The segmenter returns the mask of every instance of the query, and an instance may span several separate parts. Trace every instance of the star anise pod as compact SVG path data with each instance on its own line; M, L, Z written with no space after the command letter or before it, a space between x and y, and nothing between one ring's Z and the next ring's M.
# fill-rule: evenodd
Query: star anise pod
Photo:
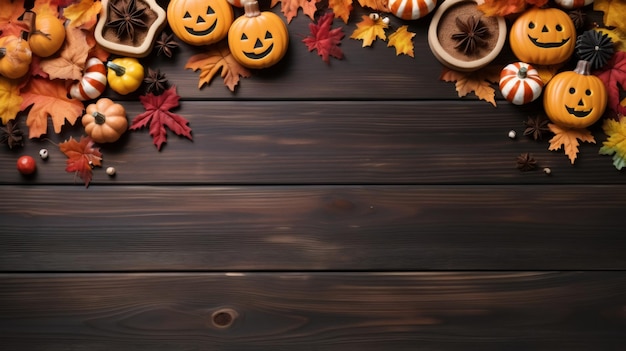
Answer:
M9 120L5 126L0 126L0 144L7 144L10 149L17 146L23 146L23 133L20 129L18 124L16 122L14 118L13 120Z
M155 70L148 68L148 72L144 80L147 85L146 88L146 93L152 93L155 95L159 95L163 92L168 88L168 81L165 74L160 71L159 69Z
M460 32L455 33L450 37L459 42L455 45L455 49L463 51L464 54L469 55L475 52L478 47L486 44L488 40L486 40L489 35L489 30L480 19L476 19L474 16L470 16L464 21L457 17L456 19L456 25Z
M136 0L121 0L117 3L111 2L109 4L110 14L113 19L106 23L106 27L115 28L118 38L128 38L134 43L135 29L138 28L148 28L145 22L142 18L144 15L146 8L138 9L136 4Z
M525 122L526 128L523 134L526 136L531 136L535 140L541 140L544 134L551 132L548 126L549 122L547 118L540 115L534 116L536 117L529 116Z
M537 163L530 153L521 153L517 158L517 169L523 172L534 170L537 167Z
M568 15L572 20L577 30L583 28L586 16L585 12L579 8L579 9L572 10L568 12Z
M155 43L155 47L157 50L157 56L163 54L169 58L171 58L173 49L180 47L178 43L174 38L173 32L169 34L162 32L160 37Z

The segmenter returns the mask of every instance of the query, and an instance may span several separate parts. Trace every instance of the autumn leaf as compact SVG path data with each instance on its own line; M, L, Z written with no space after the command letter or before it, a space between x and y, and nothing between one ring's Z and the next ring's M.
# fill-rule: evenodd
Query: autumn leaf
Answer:
M362 47L371 46L374 40L378 38L385 40L387 39L384 31L388 26L383 19L379 17L376 21L367 15L363 15L361 22L357 23L357 29L355 29L350 38L358 40L363 40Z
M34 4L32 11L38 15L36 16L51 15L57 17L59 16L58 9L58 5L57 5L50 0L37 0Z
M352 4L352 0L329 0L328 6L333 11L335 18L341 18L347 25L349 18L349 16L353 8Z
M616 28L608 29L610 28L602 28L592 28L602 34L607 34L608 36L614 44L615 50L620 51L626 51L626 32L622 32L622 31Z
M23 30L28 30L27 24L17 19L24 13L24 0L0 0L0 21L0 33L4 36L13 35L19 37Z
M620 86L624 89L626 89L626 52L620 51L615 53L605 66L599 70L592 73L602 80L607 90L608 97L607 108L619 115L626 115L626 107L620 105Z
M75 172L84 182L87 188L92 178L92 168L96 166L101 166L102 155L98 148L94 146L93 140L87 136L82 136L78 142L72 137L68 140L59 144L60 149L68 158L66 161L66 172Z
M312 20L314 20L314 16L317 9L316 4L322 0L272 0L270 6L273 7L279 2L281 2L281 11L285 16L289 24L293 18L297 16L298 9L301 8L303 9L303 13L308 16Z
M496 106L495 95L495 90L490 83L495 83L499 82L500 67L495 66L488 66L475 72L458 72L445 67L443 69L440 79L447 82L455 82L456 90L459 97L463 97L472 92L480 99L489 102L494 106Z
M561 64L547 65L541 65L533 64L532 67L536 69L544 85L548 83L558 72L564 65L564 63L559 63Z
M339 46L344 35L342 26L331 30L332 23L334 19L334 13L330 12L319 18L317 24L311 23L309 25L311 35L302 40L307 46L310 51L317 50L318 53L326 63L330 63L330 56L340 59L343 59L343 53Z
M97 23L97 17L101 10L102 5L100 1L88 0L81 0L81 1L68 6L63 13L65 17L69 20L69 26L71 27L89 30Z
M619 28L622 32L626 32L626 2L622 0L595 0L593 4L593 9L596 11L601 11L604 13L603 20L605 26L614 27Z
M5 126L10 120L14 120L20 110L21 102L22 104L23 99L20 95L19 89L19 85L14 80L10 80L1 76L0 77L0 118Z
M367 7L374 10L379 12L388 13L389 11L387 4L388 4L388 0L358 0L359 4L363 7Z
M47 73L51 79L81 80L83 71L90 47L88 46L86 38L87 32L79 28L66 27L66 39L59 52L52 57L41 61L40 65L42 70Z
M187 127L188 122L184 117L169 111L178 106L180 97L176 91L176 87L172 86L162 94L156 96L151 93L144 96L140 96L139 98L146 111L135 117L130 127L130 130L137 130L149 125L149 131L158 150L160 150L167 138L165 126L178 135L185 136L192 141L191 128Z
M399 28L392 34L389 36L388 47L394 46L396 50L396 55L404 54L414 58L414 45L412 39L416 34L412 32L408 31L408 25L404 25Z
M604 131L608 136L607 140L603 142L603 146L599 149L599 154L604 155L613 155L613 164L616 169L620 170L626 166L626 118L621 118L617 121L612 119L606 119L602 126Z
M574 129L563 128L551 123L547 125L551 131L555 134L550 140L549 150L552 151L558 150L563 147L565 154L569 157L571 164L574 164L576 158L579 151L578 147L579 145L578 139L583 142L595 143L595 140L592 134L586 128Z
M209 84L217 72L221 71L221 76L224 80L224 84L228 87L230 91L234 91L236 86L239 82L239 77L247 78L251 76L251 72L246 68L239 64L233 57L226 41L222 41L215 45L209 47L209 51L191 56L184 67L187 69L191 69L194 71L201 70L198 88L200 88L205 84Z
M27 121L26 121L29 128L29 138L36 138L46 133L48 117L51 117L55 133L59 133L66 120L73 125L81 114L84 108L82 102L67 97L67 89L63 80L50 80L34 76L21 92L23 99L19 110L24 110L31 105L33 105L28 114Z

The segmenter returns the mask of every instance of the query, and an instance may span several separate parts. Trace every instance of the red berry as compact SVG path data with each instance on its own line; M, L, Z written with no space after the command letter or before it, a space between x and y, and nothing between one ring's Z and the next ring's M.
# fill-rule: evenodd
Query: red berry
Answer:
M18 158L17 163L17 167L18 171L24 175L29 175L35 172L36 168L36 162L34 158L30 156L22 156Z

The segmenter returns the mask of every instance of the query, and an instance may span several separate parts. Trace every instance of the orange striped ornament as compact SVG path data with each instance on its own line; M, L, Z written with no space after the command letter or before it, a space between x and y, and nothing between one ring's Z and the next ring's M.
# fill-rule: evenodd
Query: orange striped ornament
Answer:
M562 8L570 10L573 9L579 8L590 4L593 3L593 0L555 0L556 3Z
M405 20L414 20L425 16L433 10L437 4L437 0L388 0L388 7L390 12L396 16Z
M544 84L537 70L527 63L521 62L515 62L505 66L500 75L499 87L502 94L507 100L514 104L519 105L525 104L535 100L541 95Z
M107 72L106 68L103 62L96 57L92 57L87 61L83 76L79 81L73 84L70 88L70 96L74 98L82 101L96 98L102 94L106 88L107 80L106 74Z

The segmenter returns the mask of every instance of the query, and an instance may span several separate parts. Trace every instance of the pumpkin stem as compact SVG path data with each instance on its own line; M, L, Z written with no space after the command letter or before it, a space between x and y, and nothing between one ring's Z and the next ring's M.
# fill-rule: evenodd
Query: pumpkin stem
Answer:
M110 61L109 60L106 64L108 68L112 69L116 74L117 76L121 76L125 74L125 68Z
M528 71L527 67L520 67L520 68L517 75L519 78L523 79L527 77L527 71Z
M95 119L95 123L99 125L101 125L105 123L106 117L105 115L97 111L93 111L92 115Z
M589 61L583 60L579 60L577 63L577 65L574 71L575 72L582 75L590 75L590 71L591 65Z
M254 0L252 1L248 0L244 2L244 9L246 17L255 17L260 15L259 4L258 6L258 1Z

